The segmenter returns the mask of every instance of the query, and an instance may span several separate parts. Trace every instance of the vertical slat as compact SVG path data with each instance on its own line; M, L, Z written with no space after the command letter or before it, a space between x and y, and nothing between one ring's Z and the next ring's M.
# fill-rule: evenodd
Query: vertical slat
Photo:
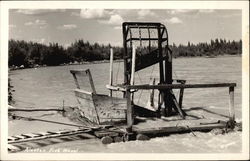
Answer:
M147 25L148 32L149 44L149 54L151 51L151 42L150 37L151 39L150 30L148 26Z
M132 61L131 74L130 85L134 85L134 81L135 67L136 52L135 46L133 44L132 51Z
M164 73L163 69L164 71L163 67L162 52L162 43L161 34L160 27L159 25L157 29L158 31L158 49L160 62L159 60L160 77L160 84L164 83Z
M110 52L110 76L109 85L112 86L113 84L113 50L111 47ZM112 98L112 90L110 90L110 95Z
M131 102L131 94L129 90L126 91L127 103L127 123L128 129L132 129L133 121L133 110Z
M229 105L229 110L230 120L233 121L235 120L235 116L234 105L234 87L232 86L230 87L229 88L229 98L230 96Z

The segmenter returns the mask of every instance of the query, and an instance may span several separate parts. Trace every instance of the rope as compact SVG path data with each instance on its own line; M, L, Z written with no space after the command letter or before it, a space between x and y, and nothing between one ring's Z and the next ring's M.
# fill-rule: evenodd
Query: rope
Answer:
M15 115L11 115L11 116L22 119L27 119L29 121L38 121L50 123L58 124L70 126L79 127L87 127L90 128L87 126L78 125L72 124L64 123L53 121L46 120L34 118L21 116Z

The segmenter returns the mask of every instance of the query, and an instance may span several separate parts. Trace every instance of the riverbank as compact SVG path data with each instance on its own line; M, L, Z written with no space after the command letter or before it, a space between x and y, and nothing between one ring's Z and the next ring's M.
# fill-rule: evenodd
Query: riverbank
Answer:
M57 66L61 66L78 65L95 64L109 63L111 61L109 60L99 60L95 61L90 61L76 62L64 63ZM184 56L174 57L174 59L192 58L202 58L200 57L209 58L213 58L230 57L242 57L242 55L233 55L225 54L225 55L209 56ZM37 69L36 68L46 67L50 67L52 66L42 65L35 64L34 66L28 67L24 67L24 65L18 66L20 67L16 66L11 66L9 67L9 71L16 70L32 68L33 68ZM123 62L123 59L118 59L113 61L115 62L113 63L119 62Z

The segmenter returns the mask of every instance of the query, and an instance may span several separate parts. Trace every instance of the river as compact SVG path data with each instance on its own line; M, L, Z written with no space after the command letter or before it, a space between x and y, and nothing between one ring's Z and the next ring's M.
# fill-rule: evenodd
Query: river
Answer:
M92 64L60 66L35 68L11 71L10 76L15 91L13 95L15 102L14 106L22 108L46 108L68 106L78 106L73 92L75 86L73 78L69 71L72 69L90 69L95 85L96 89L98 93L107 94L110 92L104 87L109 81L109 63L101 63L99 64ZM154 138L149 141L134 141L122 143L114 143L107 145L102 145L99 140L93 139L85 141L79 140L59 143L41 147L40 148L48 152L52 149L67 149L78 152L150 152L173 153L204 153L225 152L236 153L241 152L241 148L242 144L241 139L242 132L234 132L223 135L216 135L209 133L195 132L196 136L192 135L191 133L185 134L171 135L167 137ZM214 83L233 82L238 84L235 90L235 103L236 121L241 121L242 115L242 106L241 99L242 91L241 84L242 80L241 57L231 56L211 58L200 57L192 58L181 58L173 59L173 79L185 79L189 83ZM183 104L184 107L205 107L211 110L215 109L220 111L221 113L228 114L228 103L229 97L227 88L213 88L209 89L189 89L185 90ZM56 125L34 121L30 122L22 120L10 120L8 134L10 136L22 133L47 130L70 128L62 125ZM151 77L158 78L158 64L149 68L142 70L135 76L136 84L149 83ZM30 114L24 114L25 116L32 115L39 118L59 121L64 122L70 122L55 112L45 113L36 113ZM121 61L114 64L114 83L122 83L123 77L123 65ZM142 93L139 99L135 101L143 105L148 96L148 93ZM119 96L119 94L114 93L114 96Z

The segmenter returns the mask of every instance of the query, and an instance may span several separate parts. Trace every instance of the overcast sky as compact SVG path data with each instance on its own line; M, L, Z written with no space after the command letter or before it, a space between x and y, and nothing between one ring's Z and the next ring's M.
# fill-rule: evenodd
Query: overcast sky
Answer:
M9 12L9 38L14 39L30 41L34 41L46 44L50 42L57 42L62 45L67 46L78 39L83 39L92 43L97 42L102 44L121 45L122 43L122 37L121 24L125 21L143 21L160 22L166 25L169 35L169 42L177 44L185 44L189 41L193 43L206 42L216 38L221 38L229 40L237 40L241 39L241 10L198 10L194 9L184 10L162 10L156 9L152 10L119 9L112 10L98 9L73 9L47 10L43 9L31 10L10 9Z

